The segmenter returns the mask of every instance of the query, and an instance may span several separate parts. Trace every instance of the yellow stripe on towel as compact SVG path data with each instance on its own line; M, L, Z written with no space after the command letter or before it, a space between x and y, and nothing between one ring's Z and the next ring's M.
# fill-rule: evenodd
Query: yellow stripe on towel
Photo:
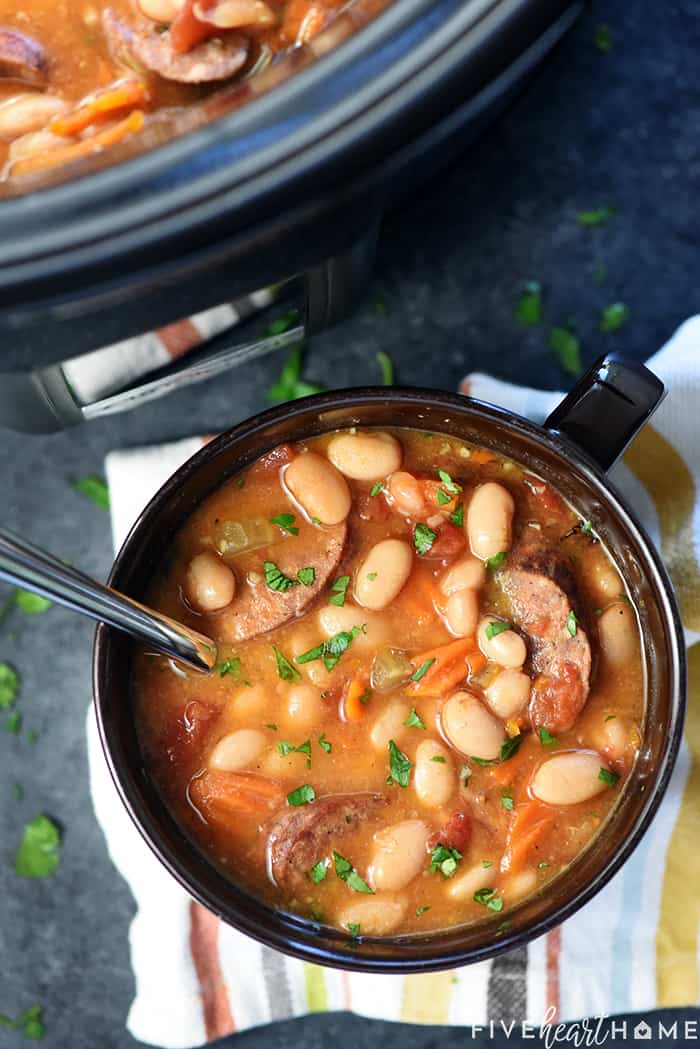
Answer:
M678 599L684 624L689 629L700 631L700 572L695 553L692 530L696 495L694 479L686 463L670 442L648 424L633 441L624 457L624 462L644 486L652 499L659 519L662 557L671 576Z
M310 1012L324 1012L328 1010L328 998L324 970L319 966L309 963L303 963L307 1007Z
M667 852L656 939L656 974L658 1007L688 1006L696 1004L699 996L697 963L698 927L700 920L700 776L700 642L688 651L689 686L685 738L690 754L691 764L679 812Z
M450 1006L454 985L454 976L451 971L409 975L404 978L400 1020L407 1023L440 1025L449 1024Z

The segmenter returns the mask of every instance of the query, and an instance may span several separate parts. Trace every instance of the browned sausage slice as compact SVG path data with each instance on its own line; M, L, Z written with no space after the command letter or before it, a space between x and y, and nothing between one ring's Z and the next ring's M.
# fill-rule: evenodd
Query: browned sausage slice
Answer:
M270 828L268 840L269 869L276 884L285 891L292 891L314 864L327 855L337 839L374 816L388 803L385 795L373 793L326 795L303 807L285 811L275 819Z
M174 52L170 45L170 30L159 31L159 27L151 20L134 15L128 24L120 19L112 9L106 7L102 16L103 29L113 56L118 60L134 58L144 67L166 79L184 83L199 83L223 80L232 76L240 70L247 60L249 44L247 38L237 32L227 32L220 37L214 37L198 45L185 54Z
M311 537L301 542L294 539L285 541L261 552L254 584L250 580L251 572L245 580L239 580L238 592L230 605L223 611L209 618L207 628L216 640L232 643L254 637L272 630L304 612L318 596L335 572L343 554L348 526L343 522L337 525L314 529ZM263 564L266 559L272 560L286 577L295 581L300 568L314 567L315 578L311 585L295 585L284 591L271 590L265 582Z
M45 86L48 78L48 62L46 52L38 42L13 28L0 26L0 79L10 79L37 86Z
M575 579L566 559L555 549L541 541L528 539L515 549L507 566L499 573L498 580L510 600L513 618L529 634L533 669L539 673L532 690L529 713L534 729L544 728L550 731L565 731L573 725L588 697L591 669L591 649L586 631L577 620L570 619L570 613L576 611L577 599Z

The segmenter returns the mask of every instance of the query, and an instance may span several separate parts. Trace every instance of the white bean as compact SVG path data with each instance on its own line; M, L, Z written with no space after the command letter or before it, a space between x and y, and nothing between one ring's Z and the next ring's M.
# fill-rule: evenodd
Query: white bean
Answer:
M210 768L222 771L237 771L250 766L255 762L267 744L267 740L263 732L253 729L240 729L224 736L217 742L210 755L208 764Z
M319 722L323 709L323 701L318 690L310 685L301 684L293 687L289 690L287 697L287 709L289 717L295 728L304 729L310 728Z
M437 741L426 739L420 743L416 751L414 779L414 787L420 801L425 805L436 807L446 804L458 788L458 782L450 752Z
M600 560L597 547L590 548L595 551L595 559L592 554L588 559L585 572L586 584L590 586L596 596L601 602L613 600L624 592L624 585L615 567L608 560Z
M447 595L460 590L478 590L483 586L486 580L486 570L483 562L474 557L468 557L453 565L443 577L440 583L441 590Z
M506 900L510 903L529 895L537 886L538 880L536 872L531 868L527 868L507 878L504 888L503 894Z
M231 702L232 709L236 717L243 721L255 721L270 720L269 714L270 708L270 690L260 685L254 685L250 687L243 687L233 698Z
M429 828L422 820L408 819L386 828L376 833L373 839L375 847L368 875L371 886L379 891L394 891L401 890L413 880L427 864L427 842L429 834Z
M341 433L331 439L327 450L329 459L341 473L352 479L367 482L376 481L386 477L399 469L402 458L402 449L398 440L392 435L381 432L372 433Z
M622 666L637 655L639 646L639 638L636 619L632 606L625 602L616 602L604 610L597 620L599 643L602 656L605 662L614 667Z
M481 863L456 874L446 882L447 893L452 899L465 902L473 901L474 893L484 888L493 887L495 867L484 868Z
M182 0L137 0L137 5L145 17L160 24L169 24L174 20L182 5Z
M590 800L607 788L606 782L600 778L600 770L607 767L599 754L593 751L567 751L555 755L540 764L533 777L531 784L531 791L534 796L545 803L558 806L578 804Z
M30 93L18 95L0 105L0 138L11 138L37 131L45 127L51 119L66 110L67 105L61 98L47 94Z
M492 711L499 717L505 719L513 718L524 708L528 701L531 688L531 678L521 670L513 669L504 669L497 675L485 689L486 702Z
M360 927L358 935L377 936L386 935L394 931L404 918L407 908L407 903L404 899L381 896L367 896L362 898L356 898L339 912L336 919L338 926L345 929L356 926Z
M484 616L479 623L477 636L480 649L487 658L505 668L518 669L524 664L527 656L527 649L523 638L513 630L509 628L489 636L491 624L502 625L502 621L493 616Z
M408 543L398 539L385 539L373 546L357 572L354 591L356 600L367 609L381 610L391 603L399 593L408 580L413 564L413 551Z
M204 612L216 611L227 607L231 602L235 593L235 578L231 569L216 554L207 551L197 555L192 559L188 567L185 583L185 592L188 600L195 609Z
M509 491L497 482L487 482L476 489L470 501L467 513L467 532L472 553L484 561L500 553L510 549L512 537L512 520L514 512L514 501Z
M386 754L389 741L393 739L398 744L406 733L406 727L404 723L409 716L409 708L401 703L391 703L382 709L375 721L370 731L370 741L375 751L382 754Z
M425 505L422 490L416 478L412 475L404 471L398 471L389 478L388 493L392 503L397 511L410 517L420 517L425 509Z
M284 471L284 482L294 498L301 506L310 519L315 518L325 524L331 525L340 523L347 518L351 507L351 495L345 478L328 459L314 452L307 452L297 456Z
M445 609L445 618L450 632L457 637L471 637L475 635L479 619L479 603L476 591L465 589L456 591L449 596Z
M453 694L444 704L441 713L441 725L446 738L458 751L467 756L473 756L488 760L497 758L506 736L503 726L486 708L474 694L464 691L460 691Z

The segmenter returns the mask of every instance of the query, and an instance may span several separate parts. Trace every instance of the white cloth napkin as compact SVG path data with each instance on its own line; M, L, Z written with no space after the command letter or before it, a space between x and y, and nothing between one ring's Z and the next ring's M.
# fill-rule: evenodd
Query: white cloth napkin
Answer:
M92 711L88 715L88 746L94 807L114 862L132 890L138 909L129 932L136 991L127 1026L136 1039L162 1047L190 1047L246 1027L311 1011L348 1009L370 1017L420 1023L471 1025L513 1020L534 1023L648 1010L658 1006L693 1005L700 1001L698 961L700 914L700 641L700 598L698 489L700 464L700 316L687 321L649 364L669 387L670 395L614 471L614 480L641 517L670 570L680 601L689 649L690 699L685 738L672 781L656 819L630 861L598 896L560 928L504 957L446 973L378 977L323 969L277 954L224 925L193 902L151 854L120 804L102 755ZM163 446L112 452L106 459L116 549L143 505L173 470L201 446L202 439L192 438ZM524 389L476 373L465 380L461 390L541 422L561 395Z

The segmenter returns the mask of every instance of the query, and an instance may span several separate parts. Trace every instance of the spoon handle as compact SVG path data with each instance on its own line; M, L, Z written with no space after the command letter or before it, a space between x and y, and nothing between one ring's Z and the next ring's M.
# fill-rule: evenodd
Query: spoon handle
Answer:
M156 611L145 607L132 599L94 580L7 530L0 528L0 578L48 598L77 612L126 632L144 644L149 645L198 670L210 671L217 659L216 646L210 639Z

